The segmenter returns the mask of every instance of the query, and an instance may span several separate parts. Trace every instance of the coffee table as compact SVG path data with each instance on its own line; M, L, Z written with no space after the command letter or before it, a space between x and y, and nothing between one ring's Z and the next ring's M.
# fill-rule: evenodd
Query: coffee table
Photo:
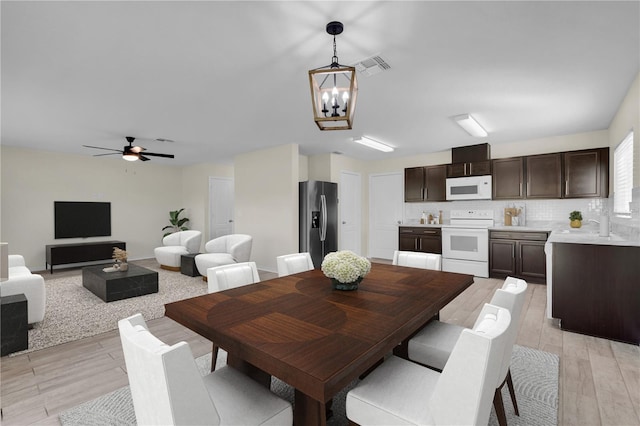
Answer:
M139 296L158 292L158 272L132 264L128 264L128 271L104 272L102 269L111 265L100 265L82 268L82 276L83 286L100 298L105 302L110 302Z

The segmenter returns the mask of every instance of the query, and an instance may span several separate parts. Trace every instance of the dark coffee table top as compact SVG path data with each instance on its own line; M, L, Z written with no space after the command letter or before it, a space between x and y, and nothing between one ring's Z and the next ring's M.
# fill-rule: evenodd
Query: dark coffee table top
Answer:
M129 263L127 271L104 272L103 268L111 267L114 264L105 264L86 267L82 269L83 273L87 272L98 276L105 280L139 276L153 274L157 274L157 272L140 266Z

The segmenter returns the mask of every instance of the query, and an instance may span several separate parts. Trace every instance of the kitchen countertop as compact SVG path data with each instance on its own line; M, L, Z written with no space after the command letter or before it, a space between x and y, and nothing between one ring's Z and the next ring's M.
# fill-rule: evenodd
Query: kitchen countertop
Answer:
M489 228L489 230L498 231L529 232L550 232L547 242L552 243L596 244L603 245L632 246L640 246L640 240L632 240L621 235L610 233L608 237L603 237L599 236L599 225L591 222L585 224L580 228L570 228L567 222L541 221L529 221L526 226L506 226L499 224ZM412 223L402 224L398 227L411 227L440 228L444 225L448 225L450 221L446 221L442 224L418 224Z

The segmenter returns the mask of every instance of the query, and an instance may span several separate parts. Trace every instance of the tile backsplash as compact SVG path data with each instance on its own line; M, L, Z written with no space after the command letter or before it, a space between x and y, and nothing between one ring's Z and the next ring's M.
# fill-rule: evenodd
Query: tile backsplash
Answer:
M450 221L450 210L482 209L493 210L495 223L496 226L504 225L504 209L510 207L522 208L525 218L524 227L534 222L555 222L562 225L569 223L569 213L574 210L581 211L583 218L583 224L589 225L590 220L599 221L602 214L606 214L611 217L610 222L611 232L625 236L630 239L640 241L640 205L639 194L636 190L633 195L632 210L632 217L628 218L612 216L612 198L528 200L495 201L485 200L419 203L405 203L403 224L418 224L423 213L437 215L442 211L444 224Z

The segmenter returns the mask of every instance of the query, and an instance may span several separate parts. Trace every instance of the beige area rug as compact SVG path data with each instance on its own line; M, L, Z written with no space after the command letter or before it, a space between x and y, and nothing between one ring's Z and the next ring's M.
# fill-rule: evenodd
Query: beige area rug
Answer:
M155 260L143 260L131 263L159 272L159 293L152 294L106 303L82 286L82 269L60 272L60 277L56 277L56 271L51 275L44 273L46 290L46 308L44 320L40 323L35 324L33 329L29 330L29 345L27 350L11 354L11 356L33 351L92 336L116 329L118 320L140 312L147 321L164 316L164 304L171 302L201 295L207 293L207 283L200 277L190 277L177 272L162 270Z

